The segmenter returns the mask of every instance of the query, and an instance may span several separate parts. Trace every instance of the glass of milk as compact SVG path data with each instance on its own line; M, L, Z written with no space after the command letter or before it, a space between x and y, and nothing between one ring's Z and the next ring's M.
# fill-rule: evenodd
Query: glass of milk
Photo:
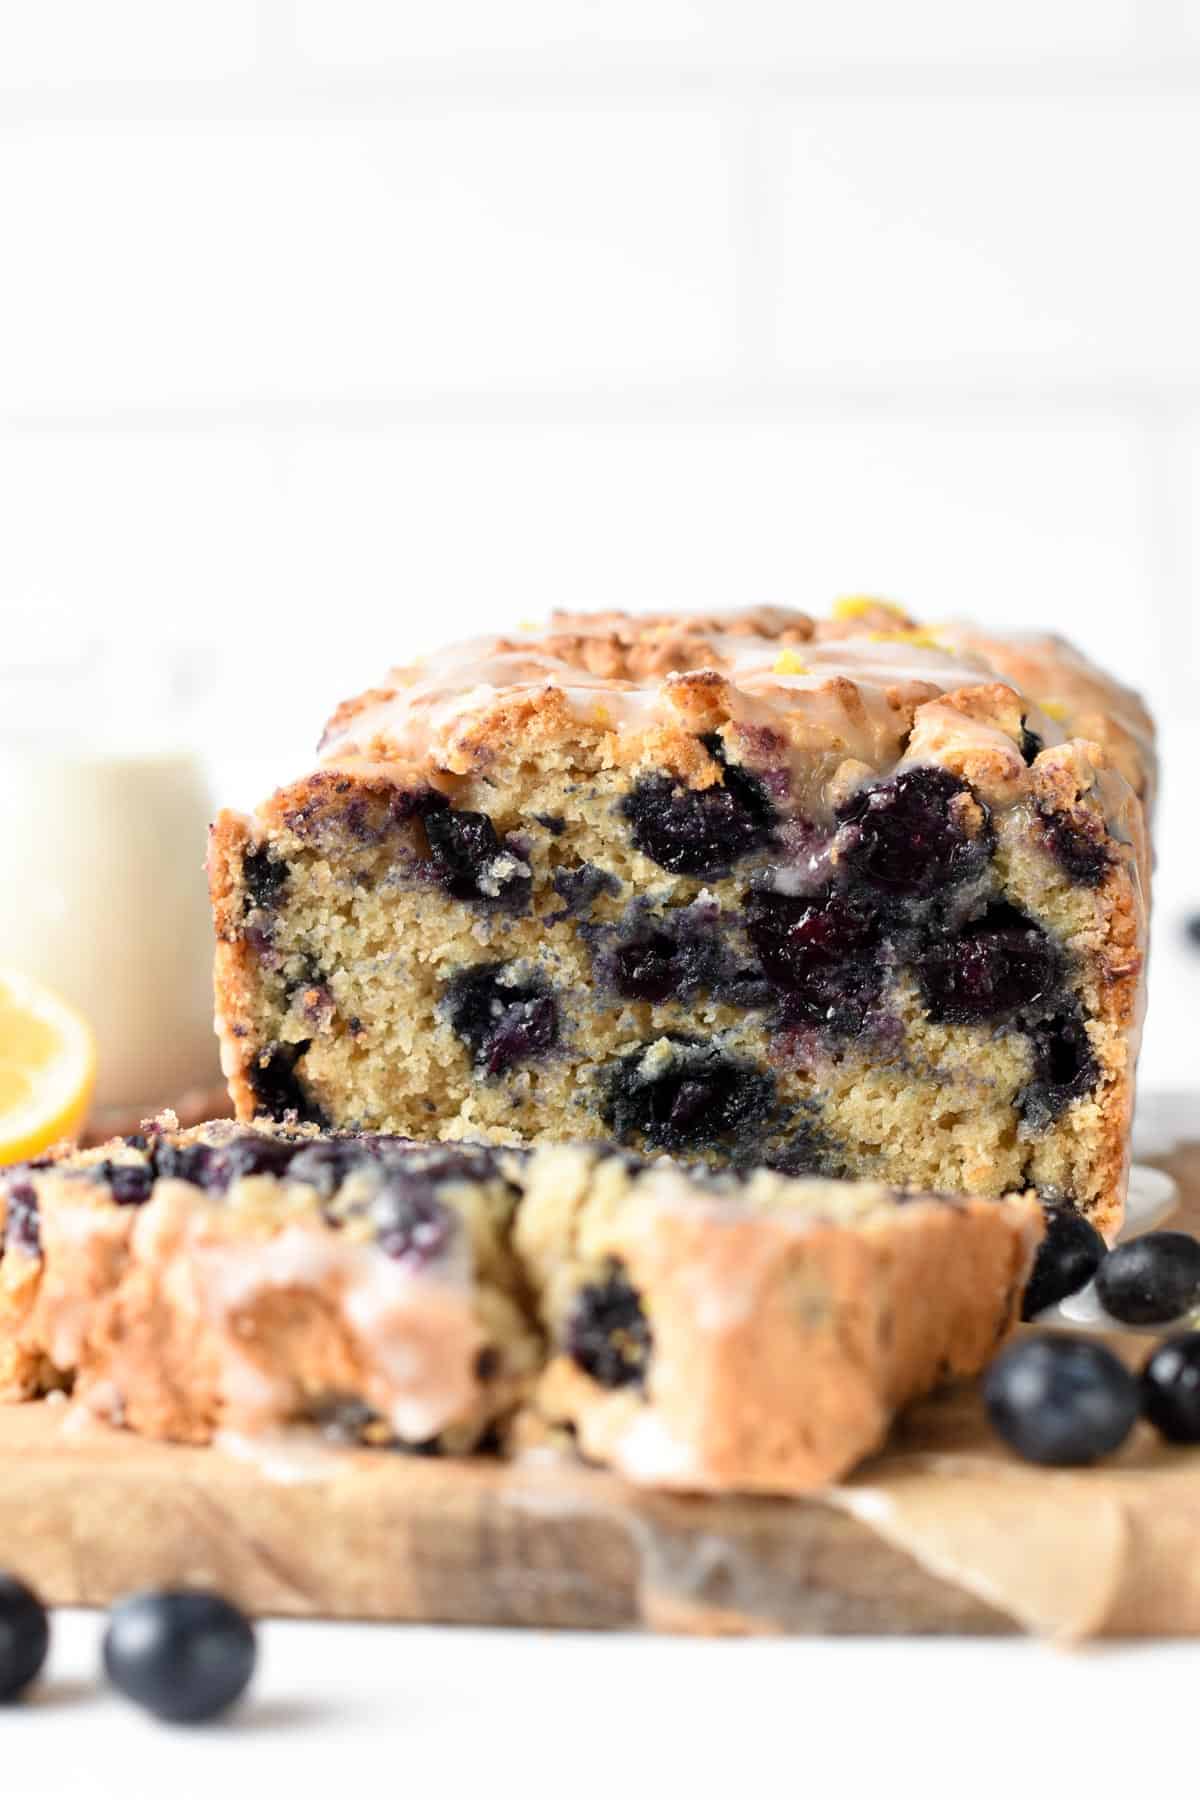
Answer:
M212 939L204 870L210 798L198 747L197 717L205 675L197 661L155 646L66 641L49 620L32 630L27 620L0 668L0 962L38 977L81 1009L95 1030L98 1048L97 1105L136 1108L166 1103L190 1087L214 1084L220 1078L212 1025Z

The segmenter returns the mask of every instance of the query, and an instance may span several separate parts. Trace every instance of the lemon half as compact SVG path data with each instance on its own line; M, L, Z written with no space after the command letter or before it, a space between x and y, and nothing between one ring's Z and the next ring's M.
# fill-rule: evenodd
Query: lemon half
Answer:
M92 1030L84 1018L45 986L17 972L0 968L0 1165L29 1158L59 1140L75 1136L84 1122L95 1080L96 1052Z

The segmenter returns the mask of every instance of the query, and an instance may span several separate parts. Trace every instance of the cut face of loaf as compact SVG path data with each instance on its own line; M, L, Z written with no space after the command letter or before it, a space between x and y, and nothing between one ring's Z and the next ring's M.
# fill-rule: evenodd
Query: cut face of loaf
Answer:
M531 1161L516 1226L516 1246L533 1282L551 1349L535 1402L547 1426L569 1425L584 1453L640 1483L677 1488L795 1493L834 1479L881 1446L895 1410L941 1382L978 1373L1013 1327L1043 1222L1033 1195L997 1201L905 1194L873 1185L788 1180L760 1169L742 1186L726 1177L699 1184L667 1161L638 1167L582 1149L563 1148Z
M279 791L251 818L223 813L213 832L210 869L217 935L217 1011L225 1068L241 1118L291 1116L341 1128L517 1143L609 1137L639 1152L992 1195L1033 1186L1048 1200L1076 1205L1111 1235L1121 1216L1143 979L1147 858L1143 799L1153 779L1148 722L1138 702L1051 639L1027 647L951 627L932 634L865 602L830 622L774 611L723 619L560 619L547 633L474 645L406 671L334 715L317 772ZM1015 669L1036 681L1037 693L1017 693ZM1094 735L1073 736L1074 707Z
M217 1124L180 1133L168 1118L100 1149L2 1173L0 1180L0 1398L19 1399L65 1387L89 1410L148 1436L197 1443L309 1421L345 1442L460 1452L510 1435L516 1444L573 1433L585 1455L650 1485L793 1492L835 1477L879 1445L898 1406L947 1379L977 1372L1014 1323L1043 1222L1036 1198L939 1199L866 1185L791 1180L760 1169L747 1177L642 1160L609 1146L544 1145L531 1151Z
M149 1436L201 1443L220 1430L249 1433L308 1418L350 1437L420 1447L468 1449L516 1405L540 1359L539 1334L520 1303L521 1285L509 1247L517 1153L470 1146L416 1145L385 1138L329 1139L312 1132L246 1131L227 1121L179 1133L167 1124L46 1166L0 1174L0 1206L5 1216L0 1278L0 1397L21 1398L67 1384L91 1410Z

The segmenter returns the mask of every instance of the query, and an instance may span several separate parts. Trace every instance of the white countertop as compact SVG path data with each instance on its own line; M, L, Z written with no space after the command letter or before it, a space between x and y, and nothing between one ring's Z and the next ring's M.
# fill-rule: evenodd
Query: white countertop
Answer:
M7 1800L300 1800L359 1788L422 1800L462 1794L530 1800L629 1800L800 1792L827 1800L864 1795L974 1800L1086 1789L1087 1800L1143 1792L1153 1772L1190 1771L1195 1761L1194 1695L1200 1685L1200 1642L1062 1650L1023 1639L676 1639L645 1636L269 1621L261 1627L260 1671L246 1703L225 1723L191 1730L159 1726L107 1690L98 1674L101 1614L58 1612L46 1675L24 1704L0 1711L0 1796ZM1175 1093L1143 1102L1139 1135L1144 1154L1163 1145L1190 1121L1196 1101Z
M642 1637L271 1622L263 1627L259 1677L243 1707L222 1725L194 1728L161 1727L103 1689L96 1677L101 1619L93 1613L59 1613L46 1678L29 1701L0 1713L0 1785L11 1800L307 1800L307 1796L385 1793L420 1800L472 1794L542 1800L615 1800L739 1794L906 1795L982 1800L993 1793L1041 1796L1054 1784L1093 1795L1142 1793L1154 1775L1179 1777L1194 1764L1194 1697L1200 1674L1200 1645L1181 1644L1066 1652L1021 1640L686 1640Z

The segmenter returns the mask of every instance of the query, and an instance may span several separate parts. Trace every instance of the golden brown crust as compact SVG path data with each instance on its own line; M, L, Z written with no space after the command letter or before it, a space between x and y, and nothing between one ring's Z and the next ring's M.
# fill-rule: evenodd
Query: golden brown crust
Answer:
M523 1398L537 1355L537 1335L522 1318L502 1241L510 1190L490 1162L476 1183L449 1173L437 1191L445 1220L445 1248L418 1273L377 1244L367 1210L384 1177L366 1150L346 1178L360 1186L323 1199L309 1183L249 1173L213 1191L172 1175L155 1177L143 1203L121 1203L110 1184L113 1165L153 1175L144 1144L192 1151L242 1145L247 1135L227 1120L180 1133L170 1118L148 1125L136 1147L121 1140L21 1174L36 1193L40 1247L9 1244L0 1260L0 1399L22 1399L68 1384L82 1406L152 1437L205 1444L219 1431L254 1432L314 1415L324 1404L349 1399L378 1413L382 1434L419 1442L438 1436L466 1448ZM320 1139L298 1128L299 1149Z
M671 1177L645 1185L623 1205L584 1189L559 1243L549 1249L536 1208L517 1225L528 1239L552 1335L560 1336L574 1296L611 1258L639 1296L652 1340L643 1384L604 1388L562 1353L553 1358L538 1389L537 1408L549 1424L570 1424L586 1454L615 1466L632 1479L670 1487L796 1493L836 1479L882 1444L895 1410L942 1382L976 1374L1018 1321L1021 1296L1044 1224L1033 1197L952 1203L918 1198L900 1204L884 1193L862 1217L823 1217L828 1189L796 1183L790 1205L784 1182L772 1193L769 1177L758 1176L746 1208L689 1202ZM567 1257L568 1285L553 1252Z
M339 1191L336 1227L302 1182L251 1174L216 1198L178 1177L159 1177L143 1205L116 1205L109 1186L111 1161L138 1166L142 1151L117 1142L32 1174L40 1205L41 1254L9 1248L0 1265L7 1310L1 1339L15 1352L3 1396L16 1399L71 1382L76 1403L147 1436L203 1445L225 1430L253 1436L339 1401L374 1409L384 1441L391 1421L413 1442L439 1432L448 1447L469 1445L524 1400L539 1366L538 1412L549 1427L569 1423L586 1453L652 1485L799 1493L843 1472L880 1444L896 1409L941 1381L975 1373L1015 1321L1042 1220L1032 1197L996 1202L905 1196L868 1184L791 1181L761 1170L748 1180L693 1179L671 1163L643 1164L590 1147L553 1146L493 1164L521 1197L492 1219L501 1233L465 1282L434 1273L410 1280L358 1228ZM649 1323L650 1347L643 1385L604 1388L561 1350L543 1351L534 1309L554 1346L584 1286L616 1266L633 1286ZM243 1140L224 1123L185 1133L159 1129L159 1146L220 1148ZM302 1147L326 1141L308 1131Z
M383 900L405 863L426 854L418 798L431 791L520 835L529 823L527 794L594 793L589 855L608 869L628 848L617 841L622 800L642 777L666 775L696 791L724 783L729 762L767 782L785 825L826 831L859 789L919 766L940 766L970 785L978 805L962 804L967 837L979 837L986 807L1003 865L1002 893L1062 944L1101 1073L1092 1100L1073 1102L1053 1144L1001 1161L995 1131L965 1148L960 1177L944 1162L916 1171L922 1183L994 1192L1032 1182L1073 1196L1109 1235L1119 1224L1144 973L1149 854L1144 805L1130 782L1148 786L1150 763L1129 761L1122 734L1146 721L1135 702L1062 645L1040 640L1028 653L1012 645L957 627L922 628L883 602L860 600L823 622L775 608L742 615L557 615L546 633L515 633L434 657L338 711L319 768L275 794L250 821L223 815L214 832L212 874L217 931L217 1011L224 1066L240 1117L255 1112L255 1073L275 1034L294 1044L311 1039L315 1102L334 1122L394 1129L537 1136L544 1125L469 1094L442 1100L443 1072L462 1051L439 1040L429 1072L432 1111L418 1116L379 1097L388 1085L371 1062L373 1042L328 1043L342 1028L325 995L294 984L288 994L313 993L312 1020L291 1014L265 1028L267 977L236 870L245 851L273 847L306 868L337 869L338 908L365 883L381 896L368 931L404 941L418 914L426 921L408 1005L422 1032L437 1028L436 1004L447 974L497 941L499 925L450 905L440 933L416 890L401 923L386 924ZM528 957L543 945L559 901L538 889L530 931L511 926L509 956ZM793 1082L790 1046L776 1041L769 1049L788 1099L806 1103L814 1090L801 1065ZM1059 843L1095 849L1095 867L1077 882L1063 876ZM301 942L325 937L337 919L318 916L324 889L314 888ZM917 1073L948 1053L940 1042L905 1045L907 1062ZM627 863L624 894L646 892L662 871ZM1012 683L1024 669L1055 710L1047 715ZM1082 737L1072 707L1091 720L1111 701L1112 725ZM734 920L743 896L732 879L716 898ZM401 1056L415 1053L402 1021L387 1026ZM695 900L701 884L677 883L666 905ZM533 876L546 887L563 845L541 860ZM566 1107L554 1135L577 1135L582 1122ZM996 1082L1020 1085L1010 1056ZM392 847L370 863L365 846L384 840ZM893 1163L864 1170L906 1179Z

